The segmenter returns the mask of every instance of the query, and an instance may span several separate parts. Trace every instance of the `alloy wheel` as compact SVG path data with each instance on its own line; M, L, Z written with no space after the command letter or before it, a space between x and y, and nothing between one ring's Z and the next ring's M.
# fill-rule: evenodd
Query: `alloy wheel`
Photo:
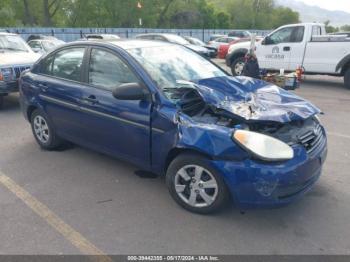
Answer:
M218 194L218 185L216 180L214 176L206 169L200 166L196 165L187 165L178 170L175 176L175 190L178 195L184 202L193 207L208 207L215 201Z
M36 116L35 117L33 122L34 124L34 126L33 126L35 134L39 141L45 144L46 143L48 142L50 137L50 133L48 125L46 121L42 116L38 115Z
M243 62L239 62L235 65L234 70L237 76L238 74L238 76L242 75L244 66L246 64Z

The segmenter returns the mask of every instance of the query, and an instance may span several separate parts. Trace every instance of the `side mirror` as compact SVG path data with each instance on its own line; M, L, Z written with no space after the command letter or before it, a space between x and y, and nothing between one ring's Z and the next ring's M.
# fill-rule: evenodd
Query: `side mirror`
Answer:
M268 45L273 44L271 38L268 36L267 36L262 40L261 44L264 45Z
M143 100L148 97L149 93L146 88L145 88L138 83L126 83L120 85L114 89L112 93L115 98L121 100Z

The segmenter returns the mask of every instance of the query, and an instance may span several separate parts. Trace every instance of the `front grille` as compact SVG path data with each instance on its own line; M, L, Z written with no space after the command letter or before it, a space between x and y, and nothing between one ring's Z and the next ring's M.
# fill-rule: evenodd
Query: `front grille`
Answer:
M325 137L321 126L318 123L313 130L310 130L303 134L299 136L298 137L300 144L302 144L305 148L307 152L307 153L311 154L321 146L324 145L325 141Z
M14 67L13 69L15 73L16 78L17 80L20 76L21 72L23 72L25 70L31 68L28 66L17 66L19 67Z

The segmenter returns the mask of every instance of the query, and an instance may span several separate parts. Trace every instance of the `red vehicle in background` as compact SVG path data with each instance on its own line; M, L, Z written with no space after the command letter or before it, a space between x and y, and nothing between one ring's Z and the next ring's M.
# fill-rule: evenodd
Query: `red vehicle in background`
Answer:
M243 38L239 39L232 41L229 43L224 43L219 46L218 51L218 58L222 59L226 59L225 58L228 52L228 50L230 46L239 42L243 42L250 41L250 38Z
M232 41L229 43L224 43L220 45L218 49L218 53L217 57L221 59L225 59L226 56L231 45L242 42L247 42L251 40L251 38L249 37L247 38L242 38ZM263 38L259 37L256 37L256 40L257 42L261 40Z

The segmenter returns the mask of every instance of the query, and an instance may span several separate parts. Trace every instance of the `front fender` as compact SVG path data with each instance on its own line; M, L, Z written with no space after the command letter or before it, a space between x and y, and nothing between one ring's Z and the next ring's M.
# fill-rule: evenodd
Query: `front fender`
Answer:
M177 127L178 131L178 136L176 144L176 147L194 150L209 156L213 159L238 160L241 160L249 156L248 154L232 141L232 135L235 129L214 124L204 123L199 123L194 121L188 116L183 114L179 114Z

